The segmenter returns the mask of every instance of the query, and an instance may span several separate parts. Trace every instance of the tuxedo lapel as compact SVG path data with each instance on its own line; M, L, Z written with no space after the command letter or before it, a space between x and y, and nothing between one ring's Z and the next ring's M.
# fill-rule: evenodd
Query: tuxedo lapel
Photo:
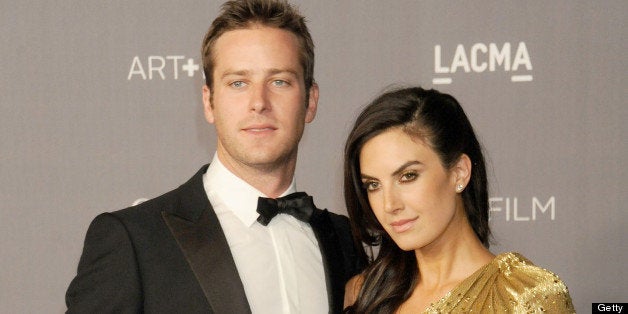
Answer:
M343 259L340 241L327 210L321 210L317 209L313 214L310 223L319 243L323 260L325 270L327 287L330 313L341 313L344 299L344 287L346 276L343 263Z
M205 166L189 181L179 188L181 193L180 206L173 212L162 211L163 218L176 240L198 281L214 313L251 313L246 297L245 292L226 239L215 213L208 200L203 187L202 176L208 166Z

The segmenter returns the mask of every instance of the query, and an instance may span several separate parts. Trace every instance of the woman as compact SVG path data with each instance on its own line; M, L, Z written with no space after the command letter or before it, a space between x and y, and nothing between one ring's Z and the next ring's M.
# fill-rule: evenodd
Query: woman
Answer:
M345 151L345 199L356 240L371 245L380 245L378 256L363 273L351 279L346 287L345 302L346 313L374 313L545 312L568 313L574 311L567 288L555 274L535 266L518 253L505 253L495 256L489 251L488 196L487 178L483 154L472 127L463 110L453 96L415 87L388 92L375 99L359 116L347 140Z

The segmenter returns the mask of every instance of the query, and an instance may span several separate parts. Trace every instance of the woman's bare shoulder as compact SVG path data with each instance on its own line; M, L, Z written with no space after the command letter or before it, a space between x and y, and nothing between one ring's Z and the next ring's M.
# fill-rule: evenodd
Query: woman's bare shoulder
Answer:
M345 287L344 304L344 308L354 304L356 300L364 280L363 274L358 274L353 277L346 283Z

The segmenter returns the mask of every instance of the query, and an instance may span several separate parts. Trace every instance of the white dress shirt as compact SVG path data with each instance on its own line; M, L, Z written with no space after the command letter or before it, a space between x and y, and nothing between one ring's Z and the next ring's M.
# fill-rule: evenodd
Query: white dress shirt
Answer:
M325 276L321 253L316 238L310 225L286 214L278 214L266 227L255 221L259 215L256 211L258 197L268 197L232 173L223 165L215 153L213 160L203 178L204 188L224 232L232 254L250 306L253 313L266 313L270 314L285 313L329 313ZM294 179L282 196L295 192L296 186Z

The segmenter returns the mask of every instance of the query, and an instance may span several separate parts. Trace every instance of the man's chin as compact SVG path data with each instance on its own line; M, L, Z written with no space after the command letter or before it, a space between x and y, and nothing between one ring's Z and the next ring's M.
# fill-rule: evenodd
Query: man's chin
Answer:
M285 153L281 154L276 151L269 151L265 152L259 151L255 154L249 154L246 159L246 163L251 167L258 169L274 170L280 168L285 167L296 161L296 154Z

